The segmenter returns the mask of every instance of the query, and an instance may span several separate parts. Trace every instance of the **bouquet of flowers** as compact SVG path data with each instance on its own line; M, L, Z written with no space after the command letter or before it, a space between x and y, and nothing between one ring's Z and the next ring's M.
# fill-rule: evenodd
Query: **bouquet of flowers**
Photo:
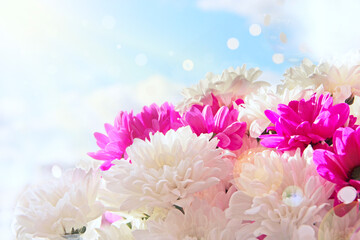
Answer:
M144 107L140 113L120 111L113 124L105 124L105 133L94 133L99 150L88 153L95 160L86 166L68 170L61 179L39 186L27 189L19 199L15 214L14 228L18 239L144 239L173 240L180 239L233 240L264 239L268 240L333 239L360 239L359 193L360 189L360 130L359 126L360 110L360 65L323 62L317 65L306 59L300 65L287 70L281 84L275 87L266 82L256 80L261 74L260 69L241 67L227 69L220 75L210 73L196 85L183 90L183 100L176 106L166 102L159 106L155 104Z

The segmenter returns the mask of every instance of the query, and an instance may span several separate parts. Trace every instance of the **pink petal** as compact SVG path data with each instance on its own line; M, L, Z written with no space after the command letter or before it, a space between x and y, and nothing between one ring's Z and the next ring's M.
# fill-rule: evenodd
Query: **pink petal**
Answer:
M223 106L217 112L214 118L215 123L215 131L218 132L222 131L225 127L226 122L226 118L229 112L229 109L227 107Z
M89 156L95 159L100 160L113 160L117 158L109 153L102 151L104 150L100 150L97 152L91 152L87 153Z
M215 136L219 139L219 141L218 146L225 149L229 146L231 142L229 137L225 134L224 133L220 133Z
M307 121L302 122L300 125L299 124L296 128L296 133L300 135L307 135L311 130L310 123Z
M282 104L279 104L277 110L278 108L278 114L283 118L288 119L297 124L298 126L302 121L302 120L298 114L292 109L286 105Z
M335 154L329 151L321 149L318 149L314 151L313 156L313 160L314 162L317 166L317 170L319 174L320 175L327 180L337 184L342 184L346 183L348 177L346 173L339 163L338 164L338 159Z
M284 137L276 135L261 135L260 138L262 139L260 143L264 146L270 148L276 148L283 140L284 142Z
M360 166L360 146L358 145L358 141L360 137L360 135L357 135L355 131L353 129L346 127L348 128L342 128L338 130L334 133L333 142L335 152L338 154L340 159L341 159L340 163L343 168L349 173L353 170L352 169L358 166Z
M201 112L196 108L191 107L191 108L189 111L185 113L184 118L184 123L185 125L189 125L195 134L199 135L202 133L208 133L207 125L203 117Z
M111 168L111 166L115 165L110 162L112 161L105 161L100 167L100 168L102 171L106 171Z
M213 132L214 126L214 118L212 110L210 106L208 105L206 106L205 106L202 112L202 114L205 120L207 126L208 132Z
M109 143L109 140L108 136L105 135L101 133L96 132L94 133L94 137L95 137L97 141L97 145L101 148L104 148L106 145L107 144Z
M273 111L269 110L265 110L264 112L266 116L271 122L275 124L277 121L278 123L278 121L280 117L280 115Z

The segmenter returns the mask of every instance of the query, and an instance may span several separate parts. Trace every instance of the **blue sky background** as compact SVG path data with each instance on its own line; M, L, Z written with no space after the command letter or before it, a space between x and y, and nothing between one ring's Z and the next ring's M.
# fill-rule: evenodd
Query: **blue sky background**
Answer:
M10 225L15 198L27 184L60 175L62 171L88 159L86 152L97 150L93 135L94 130L103 132L103 123L112 121L120 110L139 112L142 106L155 102L172 101L175 105L180 99L181 88L197 83L208 72L221 73L225 68L240 66L245 63L250 67L260 67L264 72L263 79L276 83L280 80L283 72L290 66L300 64L302 58L307 57L316 61L326 54L341 54L353 48L358 48L360 33L356 25L359 21L359 2L347 0L343 4L332 0L302 1L258 0L254 1L236 0L180 0L141 0L137 1L123 0L92 1L86 0L17 0L0 1L0 193L4 197L0 198L0 229L3 239L11 239ZM251 36L248 28L253 24L258 24L262 30L260 36ZM234 50L228 49L227 40L235 37L239 42L239 47ZM276 65L272 59L274 54L283 54L284 62ZM188 72L182 67L186 59L193 61L193 68ZM287 43L281 42L278 35L282 32L287 35ZM264 26L264 14L271 16L270 25Z

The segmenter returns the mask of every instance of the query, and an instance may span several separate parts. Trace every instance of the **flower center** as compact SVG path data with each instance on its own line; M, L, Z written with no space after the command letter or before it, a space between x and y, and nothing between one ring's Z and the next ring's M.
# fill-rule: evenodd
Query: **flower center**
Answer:
M360 181L360 166L358 166L354 168L351 173L350 178L356 180Z

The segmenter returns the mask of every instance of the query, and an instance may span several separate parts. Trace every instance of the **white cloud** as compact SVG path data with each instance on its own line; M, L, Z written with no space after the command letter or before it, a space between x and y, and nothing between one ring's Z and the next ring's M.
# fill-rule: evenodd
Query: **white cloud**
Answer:
M317 58L327 57L331 56L342 55L353 49L357 49L360 48L360 31L357 24L360 22L360 1L352 0L341 1L329 0L320 0L314 1L306 0L303 7L304 10L302 14L294 8L292 10L296 19L302 27L303 31L303 35L302 37L309 47L312 54Z
M261 21L265 14L274 13L278 14L280 10L281 11L280 7L283 1L275 0L218 0L198 0L197 4L201 9L208 10L223 10L236 13L240 15L248 18L252 21Z
M304 45L309 50L305 53L316 59L342 56L351 50L360 48L360 31L358 27L360 20L360 1L354 0L337 1L337 0L273 0L256 0L252 1L244 0L198 0L198 7L204 10L223 11L234 12L246 18L251 23L263 23L265 14L271 17L271 22L270 26L278 26L269 30L273 31L280 30L273 34L278 35L284 31L289 37L287 44L296 49L290 49L301 54ZM291 50L287 47L285 51Z

